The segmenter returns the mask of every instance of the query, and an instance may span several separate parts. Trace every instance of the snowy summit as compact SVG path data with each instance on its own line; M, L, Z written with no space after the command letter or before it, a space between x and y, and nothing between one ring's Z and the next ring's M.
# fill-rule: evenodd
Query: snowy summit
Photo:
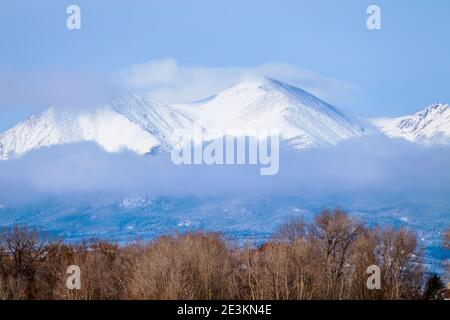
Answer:
M362 136L373 132L373 128L358 117L345 112L294 86L268 78L260 77L243 81L228 89L195 103L170 106L131 94L126 94L112 101L89 108L71 109L54 107L23 121L0 135L0 159L18 157L32 150L48 146L88 141L95 142L109 152L129 150L141 155L159 150L170 150L177 142L176 130L190 130L196 122L206 129L223 131L232 129L257 130L265 129L278 130L282 139L297 149L335 145L344 140ZM392 138L402 138L416 142L446 144L450 142L450 107L446 104L436 104L412 115L391 119L387 118L370 120L381 132Z

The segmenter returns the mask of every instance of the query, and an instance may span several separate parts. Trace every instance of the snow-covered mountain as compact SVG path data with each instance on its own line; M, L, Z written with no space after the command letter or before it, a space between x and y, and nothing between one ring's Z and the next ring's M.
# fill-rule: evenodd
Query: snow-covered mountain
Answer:
M195 103L172 106L166 105L130 94L123 95L111 101L92 108L71 109L63 108L51 108L44 112L33 116L0 135L0 160L23 155L29 151L47 146L87 141L95 142L109 152L116 152L122 150L130 150L140 154L153 153L160 150L170 150L179 140L177 130L192 130L194 122L209 130L219 130L227 133L233 129L254 131L272 129L278 130L282 139L297 149L335 145L344 140L380 131L390 137L403 138L411 141L425 143L450 143L450 106L446 104L436 104L412 115L396 118L365 119L342 111L301 89L273 79L260 77L243 81L228 89L208 98Z
M128 94L92 108L51 108L24 121L0 135L0 160L18 157L32 150L54 145L90 141L95 142L109 152L129 150L141 155L162 150L170 150L178 141L176 129L190 130L195 122L207 129L227 131L231 129L277 129L283 139L296 148L336 145L343 140L381 132L390 137L403 138L414 142L439 143L450 143L450 106L443 104L434 105L412 115L391 119L375 119L361 118L344 112L300 89L278 81L265 78L259 78L242 82L205 100L190 104L170 106ZM294 216L312 217L313 212L318 212L324 207L345 206L354 215L371 222L415 228L418 232L423 245L429 248L428 256L438 259L439 233L450 207L447 195L437 201L422 203L422 192L414 202L388 204L384 202L374 204L353 198L352 188L361 184L349 181L350 189L343 185L343 193L349 193L349 198L331 197L316 200L274 195L252 196L236 196L201 199L169 197L158 198L130 195L124 199L102 198L96 194L84 199L57 197L50 202L46 196L43 202L13 206L7 202L0 203L0 225L26 224L59 234L73 242L98 236L117 241L126 241L137 237L147 239L166 233L170 230L196 230L200 228L223 232L240 241L263 241L272 235L281 223ZM304 179L314 195L318 185L310 182L314 179ZM316 164L308 171L316 174L324 168ZM428 174L426 179L416 179L419 185L423 180L428 187ZM376 165L370 174L379 177ZM317 174L320 183L326 173ZM384 198L375 194L373 201ZM368 160L368 169L375 162ZM186 188L196 184L188 183ZM170 187L170 182L163 183Z
M281 82L267 78L257 78L250 80L244 81L226 90L204 100L191 104L175 106L178 111L200 121L203 127L222 131L236 129L249 130L274 129L279 131L282 140L287 140L293 146L300 149L315 146L334 145L343 140L363 135L365 130L358 119L343 112L303 90Z
M392 138L402 138L409 141L421 143L429 145L432 144L450 144L450 105L439 103L430 106L420 111L410 115L396 118L384 118L374 119L373 122L383 133Z
M168 150L178 142L175 130L192 128L194 121L211 130L250 129L275 129L279 131L283 140L287 140L292 145L297 148L316 146L333 145L343 140L364 134L364 130L355 117L350 116L300 89L268 78L256 78L251 81L244 81L231 88L200 102L187 105L169 106L128 94L108 103L89 109L60 109L52 108L28 119L0 135L0 160L22 155L31 150L47 146L85 141L94 141L108 151L114 152L124 149L132 150L140 155L157 150Z
M177 129L182 129L184 125L188 125L193 122L170 107L157 102L146 100L131 94L126 94L106 104L100 105L94 108L85 109L51 108L44 112L31 117L0 135L0 159L6 159L22 155L29 151L47 146L87 141L95 142L109 152L116 152L124 149L133 151L139 154L145 154L156 148L169 149L171 143L175 142L173 132Z

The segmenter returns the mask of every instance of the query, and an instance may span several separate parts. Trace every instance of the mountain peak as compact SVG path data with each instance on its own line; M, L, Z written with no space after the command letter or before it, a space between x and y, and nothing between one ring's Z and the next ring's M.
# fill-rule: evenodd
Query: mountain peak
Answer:
M47 146L87 141L95 142L109 152L114 152L126 149L143 155L154 150L168 150L178 142L176 134L177 129L190 130L195 121L207 130L218 130L222 132L237 129L256 131L274 129L279 131L281 139L298 149L310 147L336 145L343 140L368 134L372 131L358 118L350 115L330 105L304 90L283 82L268 77L256 76L243 79L232 87L193 104L170 106L143 98L131 93L125 93L102 104L96 105L91 108L52 108L26 119L11 129L0 134L0 159L6 159L24 154L29 151ZM380 131L391 137L400 137L412 141L427 141L433 143L450 143L450 105L442 103L437 103L408 116L390 119L377 119L373 121Z
M343 112L301 89L267 77L252 77L244 79L235 85L207 99L192 104L177 106L181 113L190 114L192 118L199 119L204 127L223 131L235 129L253 130L268 129L275 129L279 131L283 140L287 140L297 148L304 148L314 146L333 145L347 138L362 135L362 130L357 121Z
M125 94L111 100L111 101L88 108L50 108L23 121L0 135L0 159L6 159L20 156L32 150L48 146L84 142L95 142L109 152L115 152L123 150L129 150L139 154L145 154L155 149L156 146L165 151L175 140L173 134L175 130L181 128L185 125L189 125L192 121L176 112L173 108L157 102L149 101L132 94Z
M449 110L450 109L450 105L449 104L441 103L440 102L431 105L417 112L417 114L421 114L425 116L431 115L434 114L441 114Z
M450 107L448 104L440 103L436 103L425 108L415 113L402 117L378 119L374 120L375 125L378 126L381 131L390 137L399 138L403 138L410 141L419 142L426 144L448 144L450 141Z
M243 90L257 90L265 92L271 92L275 91L292 93L295 92L300 92L303 94L310 94L305 91L299 88L278 80L269 77L261 76L253 76L244 78L240 81L230 88L222 92L236 91Z
M234 87L268 87L275 88L281 85L282 82L276 80L269 77L264 76L254 75L255 76L250 76L244 77L233 86Z

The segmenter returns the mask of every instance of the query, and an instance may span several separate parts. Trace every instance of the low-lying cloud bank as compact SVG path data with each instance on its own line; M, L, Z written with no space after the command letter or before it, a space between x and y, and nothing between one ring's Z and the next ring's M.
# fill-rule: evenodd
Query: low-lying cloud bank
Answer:
M260 176L259 165L174 165L170 159L170 154L162 153L156 156L140 156L127 152L116 154L106 153L97 146L89 143L51 147L32 152L19 159L0 162L0 204L31 201L40 197L104 193L121 195L144 194L151 196L186 197L184 196L209 197L225 195L249 195L256 194L300 196L308 196L325 199L332 196L368 197L372 196L401 197L437 197L450 200L450 147L425 147L398 140L392 140L381 137L367 137L357 140L346 141L335 147L297 151L286 146L281 148L280 157L280 170L276 176Z

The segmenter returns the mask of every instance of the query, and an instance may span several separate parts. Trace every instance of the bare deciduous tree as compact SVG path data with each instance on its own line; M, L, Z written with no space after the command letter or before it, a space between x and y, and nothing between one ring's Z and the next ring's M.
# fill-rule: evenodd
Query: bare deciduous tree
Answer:
M229 297L229 277L231 273L231 259L229 250L218 234L193 233L180 236L168 237L162 237L141 250L142 258L136 260L129 285L131 297L141 299L223 299Z
M293 219L284 224L273 238L258 247L252 245L232 247L219 234L199 232L187 233L182 235L162 236L148 243L137 243L121 246L103 241L95 241L72 245L51 241L35 230L17 227L2 230L0 234L0 298L7 299L415 299L419 298L424 283L422 250L418 244L415 234L408 230L387 228L366 228L342 211L338 209L332 211L324 210L310 224L300 219ZM81 290L69 290L66 285L67 269L69 265L78 265L81 271ZM381 290L370 290L366 287L367 267L376 264L381 270ZM443 244L448 245L450 236L448 232Z
M314 255L319 272L318 277L321 284L321 297L331 299L341 299L345 297L345 283L348 279L348 274L350 271L349 259L351 247L358 235L363 231L363 227L348 217L349 216L338 208L332 212L325 210L315 218L315 223L311 224L310 229L311 240L315 251Z
M26 299L35 298L46 297L47 291L45 287L48 281L39 281L47 277L47 269L45 263L48 260L55 254L57 246L49 243L46 237L34 230L26 227L19 227L15 226L11 229L3 228L0 233L0 283L1 287L0 291L3 297L7 299ZM39 297L38 291L41 295Z

